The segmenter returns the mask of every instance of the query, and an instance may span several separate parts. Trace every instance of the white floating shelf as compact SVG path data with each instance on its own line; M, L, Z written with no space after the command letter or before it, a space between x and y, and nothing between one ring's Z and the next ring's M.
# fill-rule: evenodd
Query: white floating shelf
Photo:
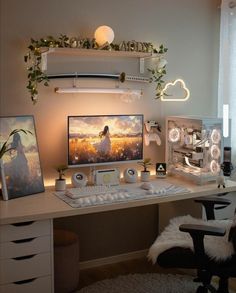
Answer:
M91 49L67 48L43 48L45 47L41 48L42 58L42 69L45 70L47 69L47 56L48 54L53 55L64 55L83 56L104 57L111 57L132 58L138 58L140 62L140 73L144 73L144 59L153 58L158 58L160 54L143 52L129 51L117 51L113 50L111 51L107 50Z

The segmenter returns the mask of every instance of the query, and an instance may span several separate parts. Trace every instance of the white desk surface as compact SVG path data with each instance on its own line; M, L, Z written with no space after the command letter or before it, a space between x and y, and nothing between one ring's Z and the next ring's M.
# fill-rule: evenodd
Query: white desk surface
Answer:
M165 180L171 183L188 188L191 192L167 195L158 197L127 201L101 205L77 208L73 208L58 198L53 194L54 190L49 188L45 192L37 194L14 199L7 201L0 200L0 224L8 224L26 221L49 219L79 215L102 212L128 208L142 206L146 205L163 203L199 197L202 196L214 195L226 192L236 191L236 182L234 181L227 180L226 184L226 188L222 188L218 189L215 182L202 185L197 185L189 181L185 181L183 178L169 177L166 179L153 179L156 180Z

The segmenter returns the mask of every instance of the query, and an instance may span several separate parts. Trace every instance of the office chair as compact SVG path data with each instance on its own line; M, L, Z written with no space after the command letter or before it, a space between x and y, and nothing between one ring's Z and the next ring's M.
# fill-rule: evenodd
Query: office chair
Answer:
M173 268L196 269L198 275L193 281L202 283L197 289L196 293L205 293L209 292L228 293L228 279L231 277L236 277L236 220L230 221L231 220L223 221L215 220L214 209L220 209L230 205L230 200L217 197L205 197L194 200L203 205L206 211L207 221L192 218L191 216L185 216L176 218L170 221L170 225L165 229L150 248L148 257L154 262L165 268ZM211 280L213 276L219 276L219 285L217 291L211 284ZM214 251L214 244L217 248L217 239L219 247ZM171 241L171 233L173 238L172 244ZM175 223L183 223L179 226ZM189 219L189 223L185 222ZM188 234L181 232L187 232Z

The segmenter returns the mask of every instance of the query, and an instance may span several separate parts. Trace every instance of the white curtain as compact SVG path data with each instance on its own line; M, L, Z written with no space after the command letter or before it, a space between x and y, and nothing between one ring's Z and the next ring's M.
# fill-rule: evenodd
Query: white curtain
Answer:
M230 134L231 138L232 156L232 161L234 166L236 166L236 0L232 1L228 0L222 0L221 9L221 16L220 39L220 51L219 74L218 101L218 116L222 117L223 104L229 104L229 116L231 120L231 130Z

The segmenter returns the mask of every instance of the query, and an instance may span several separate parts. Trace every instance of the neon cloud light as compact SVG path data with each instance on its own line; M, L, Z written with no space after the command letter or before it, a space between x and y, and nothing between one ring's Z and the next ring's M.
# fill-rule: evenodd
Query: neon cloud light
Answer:
M161 92L161 100L164 101L180 101L182 102L188 100L190 96L190 92L188 88L186 87L185 82L181 79L177 79L173 82L171 82L167 83ZM183 97L173 98L169 98L165 96L167 90L171 87L176 86L177 83L180 83L180 87L183 89L184 93L185 93Z

